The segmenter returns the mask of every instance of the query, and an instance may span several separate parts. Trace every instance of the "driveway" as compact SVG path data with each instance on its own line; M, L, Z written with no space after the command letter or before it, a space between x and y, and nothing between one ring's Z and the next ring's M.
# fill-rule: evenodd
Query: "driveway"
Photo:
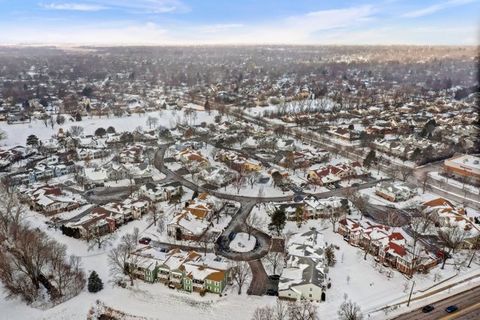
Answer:
M253 260L248 262L252 272L252 279L249 287L246 294L254 295L258 295L260 296L264 294L266 290L270 287L270 281L261 261L262 260Z

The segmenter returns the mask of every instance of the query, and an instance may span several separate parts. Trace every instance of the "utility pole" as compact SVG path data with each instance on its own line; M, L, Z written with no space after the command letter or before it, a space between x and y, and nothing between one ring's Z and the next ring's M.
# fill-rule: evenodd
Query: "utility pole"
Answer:
M408 300L407 304L407 308L409 306L411 299L411 298L415 284L415 280L414 279L412 285Z

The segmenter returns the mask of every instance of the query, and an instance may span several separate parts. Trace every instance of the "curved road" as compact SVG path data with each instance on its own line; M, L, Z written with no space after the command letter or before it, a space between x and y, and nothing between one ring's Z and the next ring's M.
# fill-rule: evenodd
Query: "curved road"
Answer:
M272 202L285 202L293 200L293 195L276 197L252 197L228 194L206 188L198 185L171 170L164 165L164 159L166 150L172 144L166 144L160 146L155 154L154 163L155 167L161 172L166 175L166 180L173 180L192 190L199 192L206 192L220 199L239 202L241 206L239 211L233 217L230 223L218 239L215 248L216 253L231 260L240 261L248 261L252 272L252 279L249 290L249 294L260 295L264 294L268 284L268 276L264 269L260 259L269 252L271 245L271 237L267 234L257 229L250 230L252 236L256 238L257 244L254 250L244 253L233 252L228 249L229 245L229 235L233 232L244 232L248 233L247 219L252 209L257 203ZM341 188L325 192L312 194L319 198L327 198L333 196L341 196L343 189ZM362 189L371 187L380 181L375 180L360 185L355 188Z

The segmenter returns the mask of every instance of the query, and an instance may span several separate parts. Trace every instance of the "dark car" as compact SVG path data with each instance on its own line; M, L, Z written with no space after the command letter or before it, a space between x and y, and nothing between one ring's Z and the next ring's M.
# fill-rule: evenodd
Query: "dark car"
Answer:
M269 279L274 280L279 280L280 279L280 275L271 275L270 274Z
M434 306L430 305L428 305L424 307L423 306L422 311L424 313L428 313L434 310Z
M448 313L452 313L457 311L458 309L459 308L455 305L452 305L448 307L444 310Z
M142 244L146 245L150 244L151 240L151 238L146 237L142 237L144 238L139 239L139 243Z
M350 186L355 187L359 187L359 183L354 183Z
M295 195L293 200L296 202L300 202L303 201L304 197L302 195L296 194L298 195Z
M267 289L266 291L266 295L272 296L276 296L278 295L278 291L277 291L273 289Z

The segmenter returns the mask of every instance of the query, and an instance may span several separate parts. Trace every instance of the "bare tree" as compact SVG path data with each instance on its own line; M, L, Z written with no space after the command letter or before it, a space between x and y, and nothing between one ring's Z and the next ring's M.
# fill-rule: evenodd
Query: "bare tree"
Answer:
M270 306L262 306L264 307L259 307L256 309L255 310L251 320L276 320L274 312L274 308Z
M408 180L408 178L412 176L414 171L413 168L406 166L400 166L398 169L398 171L402 180L404 182Z
M446 261L456 249L458 249L463 242L465 238L465 232L457 226L452 227L446 227L438 229L438 236L440 241L444 247L448 248L448 251L443 253L443 261L441 269L445 269L444 268Z
M398 226L400 223L400 218L398 213L395 210L388 208L383 218L383 224L390 226Z
M247 180L250 185L251 189L252 187L252 190L257 181L259 176L259 173L255 171L254 171L247 176Z
M279 252L269 252L265 257L265 259L272 269L272 274L277 274L277 270L283 268L284 262L285 257L283 253Z
M84 131L84 128L80 126L76 125L72 126L71 126L68 131L72 137L78 137L82 135Z
M208 250L209 245L213 243L216 239L216 238L215 234L207 232L200 238L199 242L202 247L203 247L204 251L204 255L206 255Z
M156 127L159 121L160 120L156 117L149 116L146 121L146 125L151 129L153 128L151 127Z
M420 176L419 179L420 183L421 181L422 189L422 193L425 193L427 185L429 181L429 178L428 171L423 171Z
M165 214L162 209L162 211L158 211L158 214L156 219L157 227L157 231L161 234L165 231L166 223L166 221L167 223Z
M301 301L294 303L289 304L288 312L289 318L291 320L317 320L319 319L317 313L317 307L311 302L307 300L301 300Z
M158 223L160 218L165 215L164 214L163 209L156 208L158 207L154 205L151 205L148 210L149 215L148 218L149 222L153 224L155 226L157 226Z
M361 310L358 304L355 303L350 300L346 301L345 301L341 304L337 313L339 317L339 319L344 320L359 320L363 319L363 315L361 314Z
M25 211L23 206L22 206L18 196L18 193L11 189L6 185L2 185L0 189L0 239L5 238L12 237L12 241L15 241L16 239L17 232L21 225L22 225Z
M355 208L357 208L362 218L367 210L368 206L368 199L369 199L368 195L362 195L357 191L352 194L350 198L346 198L351 201Z
M241 295L243 286L244 286L246 282L250 277L251 271L250 273L250 268L247 262L243 261L237 261L232 269L232 278L236 283L238 287L238 294Z
M7 135L5 131L1 130L0 131L0 141L6 139L7 137Z
M480 236L476 236L472 243L471 244L471 249L470 247L471 252L471 256L469 260L469 262L467 266L469 269L471 266L471 264L473 261L477 252L480 248Z
M344 216L344 213L340 210L334 210L328 215L328 219L332 225L332 228L333 232L336 232L336 225L339 220Z
M250 240L251 235L252 233L255 229L265 225L266 221L259 215L254 212L251 212L248 217L245 224L246 229L249 236L248 240Z
M275 306L266 306L257 308L252 316L252 320L289 320L289 305L281 300L278 299Z
M133 254L138 242L139 238L139 231L136 227L133 232L133 233L122 236L120 243L116 248L112 249L108 256L109 265L111 274L117 277L122 274L128 276L131 286L135 278L135 268L140 260L141 258L139 255Z
M99 250L103 248L105 248L111 245L113 241L116 237L115 235L111 233L105 234L100 233L97 227L94 231L89 233L87 239L88 244L89 242L88 250L94 250L95 248Z

